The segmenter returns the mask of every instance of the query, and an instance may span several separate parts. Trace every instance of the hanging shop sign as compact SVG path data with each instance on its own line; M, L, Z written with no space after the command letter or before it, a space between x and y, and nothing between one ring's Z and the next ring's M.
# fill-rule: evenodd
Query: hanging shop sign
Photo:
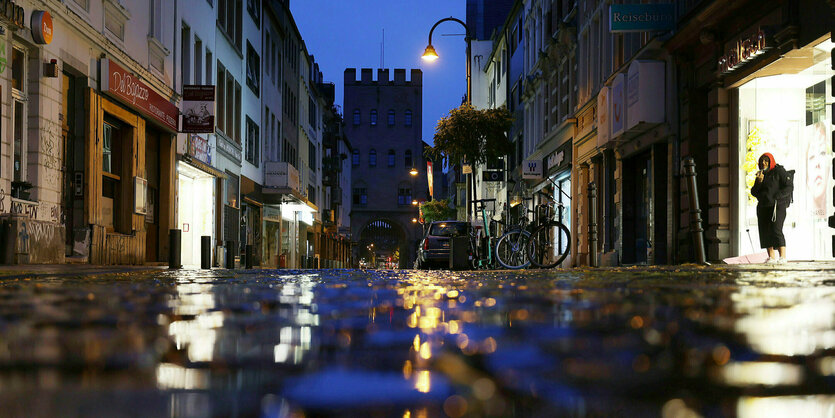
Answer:
M265 162L265 173L264 187L266 188L287 189L300 191L299 184L299 172L293 166L286 162Z
M627 121L626 129L631 131L640 130L654 124L662 123L665 118L664 94L665 90L665 65L664 61L644 60L636 60L631 63L628 70L626 85L626 117Z
M522 179L541 179L543 171L542 166L542 160L524 160L522 166Z
M182 127L181 132L190 133L214 133L215 109L215 85L183 85L183 108Z
M207 135L190 134L192 135L188 135L188 148L187 152L191 157L204 163L210 165L212 164L212 148Z
M628 32L637 32L670 30L674 28L675 20L674 5L670 3L665 4L611 4L610 9L609 29L611 33Z
M489 182L499 182L504 181L504 170L482 170L482 181Z
M726 53L717 61L717 71L721 74L727 74L739 68L769 49L766 33L763 29L759 28L753 33L732 42Z
M430 200L431 200L434 195L433 176L433 162L431 161L427 161L427 172L428 188Z
M608 143L610 138L610 132L611 128L610 123L610 104L611 88L607 86L602 86L597 97L597 146L601 147Z
M616 138L624 132L626 115L624 87L625 87L625 76L623 73L619 73L613 79L611 91L611 112L610 116L611 122L611 127L610 134L612 138Z
M30 26L33 39L37 44L50 44L53 38L53 22L49 12L41 10L37 10L32 13L30 20Z
M101 82L101 91L115 97L135 110L151 118L175 133L178 127L179 109L135 76L127 71L117 64L109 59L104 58L100 60Z

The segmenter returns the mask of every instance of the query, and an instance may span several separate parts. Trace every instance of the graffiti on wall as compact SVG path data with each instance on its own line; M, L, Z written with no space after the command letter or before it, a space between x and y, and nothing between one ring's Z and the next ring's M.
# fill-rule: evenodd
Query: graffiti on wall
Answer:
M21 215L30 219L37 219L39 203L31 202L12 198L11 204L11 208L10 213L16 215Z

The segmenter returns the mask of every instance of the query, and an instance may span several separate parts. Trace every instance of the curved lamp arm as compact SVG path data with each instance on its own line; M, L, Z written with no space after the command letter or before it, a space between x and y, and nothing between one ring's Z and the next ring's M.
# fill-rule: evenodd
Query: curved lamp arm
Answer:
M465 30L465 37L469 39L469 32L468 28L464 22L459 19L452 17L447 17L449 18L444 18L436 22L432 27L429 33L428 40L428 45L432 46L432 34L436 27L441 23L447 21L453 21L457 22L463 26Z

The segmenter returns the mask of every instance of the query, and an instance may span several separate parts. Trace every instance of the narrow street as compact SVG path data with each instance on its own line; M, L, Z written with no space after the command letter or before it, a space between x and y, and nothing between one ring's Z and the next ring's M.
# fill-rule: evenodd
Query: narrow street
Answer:
M466 272L394 270L221 270L81 271L77 274L0 272L0 416L398 416L741 416L831 416L835 411L835 285L833 264L794 263L785 268L680 266L640 268Z

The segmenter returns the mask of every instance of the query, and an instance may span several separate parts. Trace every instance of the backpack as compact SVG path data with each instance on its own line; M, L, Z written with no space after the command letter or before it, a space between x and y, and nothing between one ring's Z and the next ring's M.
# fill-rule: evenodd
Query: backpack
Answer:
M788 201L787 207L793 203L793 198L794 180L795 170L785 170L786 174L784 178L781 179L781 190L785 190L782 196L782 199L787 199Z

